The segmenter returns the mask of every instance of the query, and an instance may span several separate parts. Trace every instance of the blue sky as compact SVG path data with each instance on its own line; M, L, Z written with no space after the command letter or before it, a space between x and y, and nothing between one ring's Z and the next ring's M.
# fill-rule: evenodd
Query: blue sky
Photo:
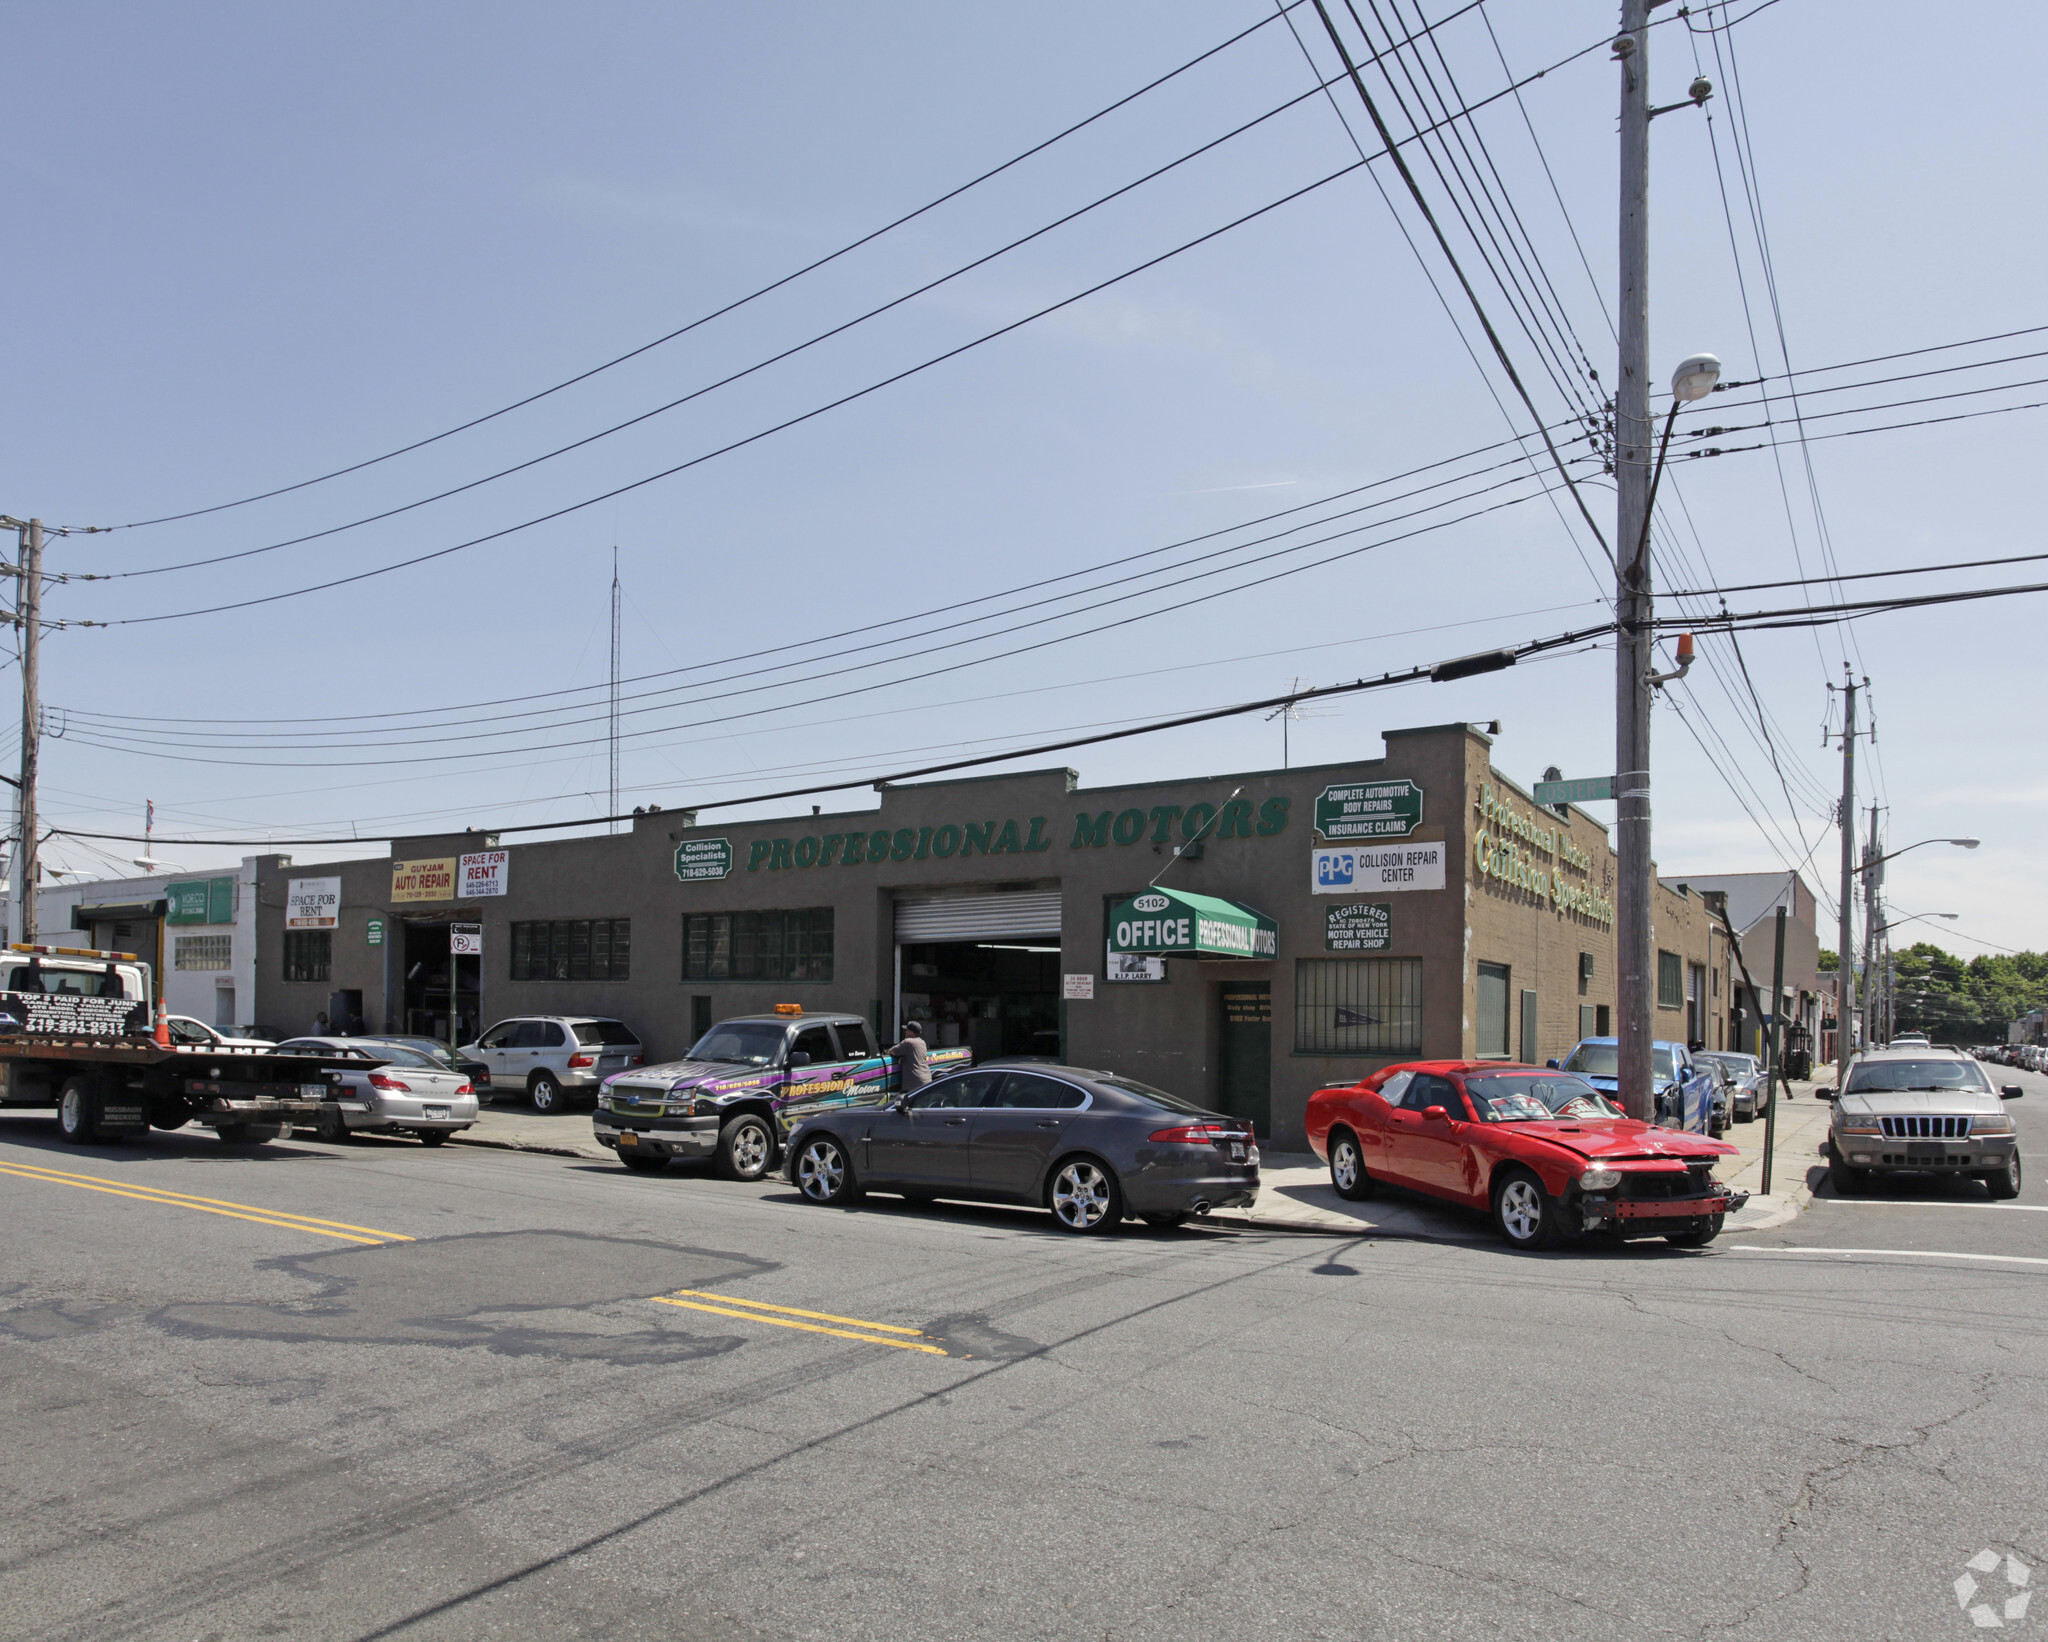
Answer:
M448 709L602 683L614 546L625 591L624 672L695 692L630 702L624 801L680 804L801 783L821 767L867 775L1418 663L1598 621L1597 547L1538 498L1209 602L999 660L993 653L1250 578L1227 576L1014 635L964 623L964 602L1192 537L1494 443L1511 432L1435 252L1417 258L1368 174L1356 171L1211 242L890 388L615 499L405 570L237 611L56 633L45 644L46 816L126 832L152 797L164 832L237 838L551 821L603 808L606 756L591 693L547 721ZM1107 7L513 5L50 7L16 18L11 362L5 510L78 527L149 519L288 485L434 433L640 346L941 194L1268 15L1252 3L1186 0ZM1705 117L1681 110L1654 126L1653 361L1711 347L1745 381L1779 357L1818 367L2042 324L2037 19L2005 17L1996 54L1950 47L1904 9L1779 0L1731 31L1742 95L1711 104L1747 290L1739 282ZM1714 639L1692 695L1657 717L1657 854L1669 873L1768 869L1812 854L1828 891L1826 691L1845 657L1874 683L1877 787L1891 841L1975 832L1983 850L1916 850L1890 876L1899 912L1958 911L1956 930L2009 946L2041 946L2029 717L2038 598L1877 618L1854 634L1755 633L1742 646L1786 781L1761 750L1737 658ZM794 417L1108 278L1348 164L1357 103L1310 98L1142 189L834 340L573 453L398 517L226 564L53 588L52 616L119 623L286 593L518 525ZM511 416L345 478L207 517L52 542L50 570L120 574L246 551L408 504L646 412L973 260L1310 89L1302 50L1278 22L1070 140L777 294ZM1813 444L1685 464L1662 510L1684 552L1658 579L1726 585L1816 573L1826 561L1813 501L1842 571L2034 551L2033 412ZM1616 72L1597 48L1475 117L1566 323L1562 355L1611 375ZM1292 726L1296 762L1377 756L1385 727L1500 718L1499 765L1518 780L1611 767L1612 657L1600 650L1334 704ZM1494 3L1444 24L1430 67L1471 101L1606 36L1609 7ZM1073 754L1086 781L1276 765L1281 726L1251 718ZM1656 100L1675 102L1715 44L1666 14L1650 48ZM2036 361L1815 399L1809 411L2048 375ZM1564 404L1469 253L1479 287L1547 416ZM2029 352L2025 339L1824 378L1821 385ZM1737 167L1751 164L1772 256L1774 316ZM2026 401L2021 391L1830 425L1831 429ZM106 859L62 842L54 859L90 871ZM164 850L196 868L240 850ZM1373 172L1421 233L1384 161Z

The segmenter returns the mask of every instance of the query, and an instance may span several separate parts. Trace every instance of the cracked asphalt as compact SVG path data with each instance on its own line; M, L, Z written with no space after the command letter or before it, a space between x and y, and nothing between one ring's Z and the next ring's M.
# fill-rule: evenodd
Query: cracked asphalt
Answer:
M959 1639L1228 1637L1908 1639L1975 1633L1952 1587L1979 1551L2048 1559L2043 1379L2048 1359L2048 1191L2032 1184L2018 1206L1902 1178L1867 1202L1816 1205L1793 1225L1687 1252L1657 1244L1519 1258L1446 1213L1444 1243L1190 1229L1070 1240L1030 1213L876 1199L849 1212L808 1207L775 1181L744 1188L679 1170L648 1178L587 1160L378 1140L226 1150L200 1131L156 1135L143 1147L64 1148L41 1116L0 1117L9 1234L0 1275L0 1387L9 1421L0 1636L59 1641L419 1638ZM2048 1079L2023 1076L2022 1138L2048 1171Z

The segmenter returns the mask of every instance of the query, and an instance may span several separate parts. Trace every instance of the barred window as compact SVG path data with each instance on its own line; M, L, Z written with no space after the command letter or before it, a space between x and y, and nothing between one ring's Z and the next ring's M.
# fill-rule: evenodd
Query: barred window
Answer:
M511 927L512 941L511 980L597 981L622 981L630 979L630 918L514 922Z
M332 950L332 930L293 931L287 930L284 935L283 954L283 979L287 982L326 982L330 977Z
M177 970L224 971L232 968L231 955L232 937L228 935L175 936L173 950L173 967Z
M1422 960L1410 958L1326 958L1297 960L1295 992L1295 1050L1306 1053L1395 1055L1421 1052Z
M834 942L834 910L831 906L769 911L685 915L683 922L683 980L757 980L783 982L830 982L833 978Z

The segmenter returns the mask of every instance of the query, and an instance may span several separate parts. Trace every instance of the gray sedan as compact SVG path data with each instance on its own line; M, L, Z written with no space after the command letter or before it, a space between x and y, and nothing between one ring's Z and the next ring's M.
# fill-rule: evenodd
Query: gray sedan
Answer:
M317 1138L331 1142L344 1141L357 1132L410 1133L427 1146L436 1146L477 1122L480 1107L473 1086L464 1074L427 1055L395 1043L350 1038L308 1037L289 1040L279 1046L281 1052L303 1052L361 1064L336 1067L326 1074L335 1091L316 1129Z
M1128 1214L1167 1227L1217 1208L1251 1206L1259 1186L1258 1149L1250 1124L1113 1073L1052 1065L964 1070L881 1107L845 1107L808 1118L791 1134L784 1165L786 1176L810 1201L830 1205L849 1204L871 1188L918 1200L947 1198L1045 1206L1063 1231L1106 1232Z

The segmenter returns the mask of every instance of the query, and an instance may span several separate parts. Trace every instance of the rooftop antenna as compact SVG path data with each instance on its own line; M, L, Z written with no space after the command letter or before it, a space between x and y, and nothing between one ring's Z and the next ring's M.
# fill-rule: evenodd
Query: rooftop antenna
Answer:
M1266 715L1266 721L1270 722L1277 717L1283 724L1283 769L1289 768L1291 759L1290 732L1291 722L1304 719L1337 716L1327 709L1303 707L1299 702L1290 699L1285 705ZM1292 682L1290 689L1298 690L1301 684L1297 676Z
M610 649L608 727L608 816L617 817L620 805L619 724L619 691L621 660L621 589L618 571L618 550L615 544L612 550L613 568L610 597ZM614 819L607 823L609 833L617 833L620 823Z

